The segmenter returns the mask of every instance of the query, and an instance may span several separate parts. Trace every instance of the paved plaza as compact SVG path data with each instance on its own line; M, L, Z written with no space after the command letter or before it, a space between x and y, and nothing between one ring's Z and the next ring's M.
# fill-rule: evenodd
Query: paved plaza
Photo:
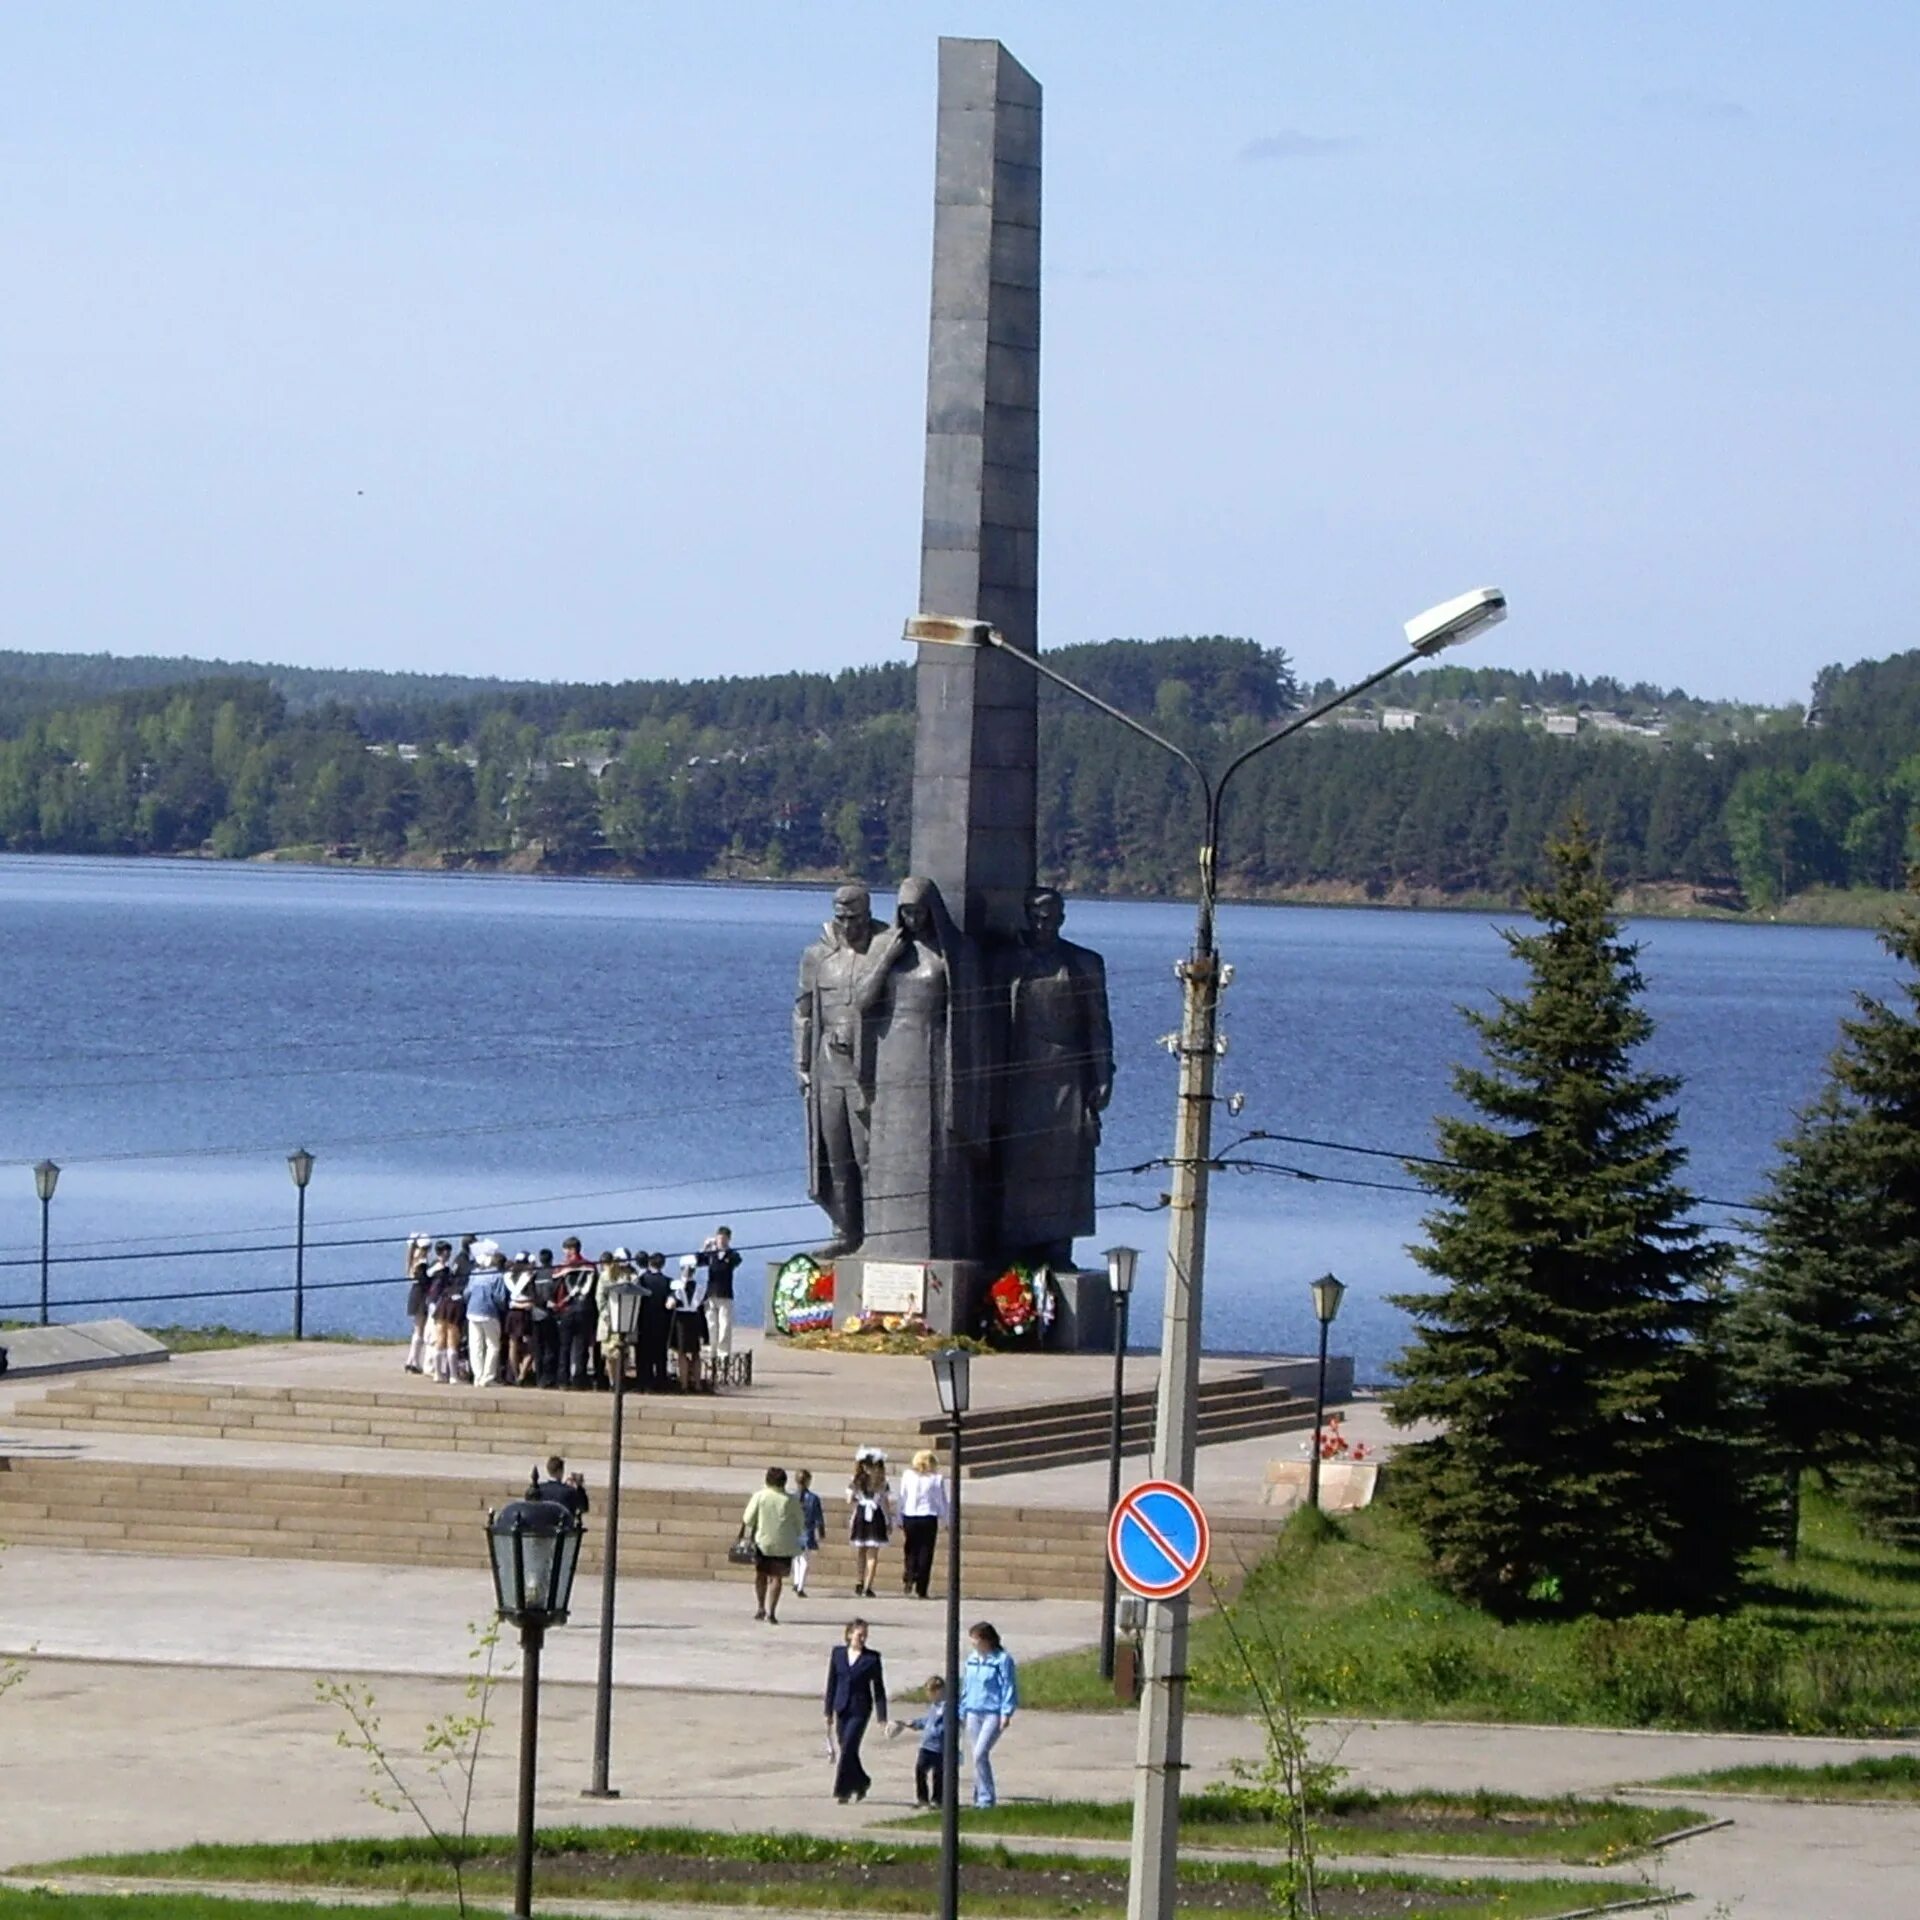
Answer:
M0 1701L0 1869L78 1852L402 1830L364 1798L364 1761L336 1746L341 1717L314 1695L321 1674L367 1675L395 1748L416 1745L424 1721L461 1703L468 1622L488 1605L485 1573L68 1553L14 1548L0 1562L0 1647L26 1658L27 1679ZM850 1832L885 1825L911 1809L911 1747L873 1742L874 1796L861 1808L830 1800L817 1687L849 1598L818 1598L776 1631L754 1624L726 1586L639 1582L621 1598L634 1623L620 1628L612 1777L623 1799L591 1810L593 1819ZM1668 1884L1697 1894L1703 1919L1721 1901L1741 1920L1911 1920L1920 1847L1920 1809L1791 1806L1675 1795L1735 1820L1735 1826L1685 1842L1657 1862ZM1902 1750L1899 1743L1384 1723L1327 1723L1320 1736L1361 1783L1550 1793L1615 1789L1677 1771L1772 1758L1807 1762ZM1132 1789L1132 1716L1024 1712L997 1757L1009 1794L1122 1797ZM543 1716L541 1817L578 1821L589 1768L596 1594L587 1594L574 1625L552 1636ZM896 1685L904 1689L938 1665L940 1608L883 1598L865 1604ZM1010 1644L1027 1657L1092 1634L1088 1608L1038 1601L995 1609ZM516 1692L510 1681L497 1700L502 1724L482 1764L476 1823L497 1832L511 1827ZM1199 1715L1191 1724L1196 1785L1219 1780L1259 1750L1258 1730L1245 1720ZM1647 1869L1626 1867L1609 1876L1637 1886Z

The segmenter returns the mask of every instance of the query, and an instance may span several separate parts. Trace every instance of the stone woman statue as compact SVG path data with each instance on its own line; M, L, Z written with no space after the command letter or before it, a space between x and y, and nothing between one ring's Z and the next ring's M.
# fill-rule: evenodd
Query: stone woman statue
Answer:
M871 946L859 993L872 1021L874 1055L864 1252L869 1257L918 1261L975 1256L981 1159L987 1143L987 991L974 945L956 928L934 883L911 876L900 887L894 925Z

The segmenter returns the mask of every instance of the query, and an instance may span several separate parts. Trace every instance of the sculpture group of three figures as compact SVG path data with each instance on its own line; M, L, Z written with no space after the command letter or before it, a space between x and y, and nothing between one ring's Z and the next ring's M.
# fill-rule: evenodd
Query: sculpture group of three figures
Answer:
M885 1260L1008 1260L1059 1268L1072 1265L1072 1239L1095 1228L1095 1152L1112 1087L1113 1058L1104 966L1099 954L1061 938L1064 904L1058 892L1038 887L1026 896L1026 931L1015 939L981 943L960 932L934 883L917 877L902 881L892 924L876 923L866 887L845 885L834 896L832 919L802 957L793 1023L795 1067L806 1104L810 1193L832 1221L835 1236L822 1257L857 1253Z

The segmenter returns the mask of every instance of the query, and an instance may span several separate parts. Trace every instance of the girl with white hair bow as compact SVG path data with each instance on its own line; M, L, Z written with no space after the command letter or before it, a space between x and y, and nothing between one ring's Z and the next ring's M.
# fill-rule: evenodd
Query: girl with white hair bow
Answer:
M671 1295L672 1316L669 1339L681 1392L692 1393L698 1386L700 1351L709 1338L705 1307L708 1278L693 1255L682 1255Z

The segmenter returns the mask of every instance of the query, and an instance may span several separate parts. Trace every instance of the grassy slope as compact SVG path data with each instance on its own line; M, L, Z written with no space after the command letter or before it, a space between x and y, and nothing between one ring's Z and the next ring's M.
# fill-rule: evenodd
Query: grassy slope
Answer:
M1270 1665L1283 1645L1291 1657L1301 1706L1315 1712L1597 1724L1782 1727L1795 1730L1888 1731L1920 1719L1920 1555L1874 1544L1836 1507L1815 1499L1808 1504L1801 1558L1795 1567L1758 1566L1748 1605L1729 1621L1693 1625L1540 1621L1507 1626L1447 1596L1428 1579L1420 1542L1387 1505L1353 1516L1318 1546L1291 1528L1274 1553L1250 1571L1238 1629L1258 1660ZM1216 1611L1196 1621L1190 1663L1196 1707L1237 1713L1256 1709L1227 1621ZM1023 1667L1023 1694L1032 1705L1087 1708L1113 1704L1089 1654L1077 1652Z

